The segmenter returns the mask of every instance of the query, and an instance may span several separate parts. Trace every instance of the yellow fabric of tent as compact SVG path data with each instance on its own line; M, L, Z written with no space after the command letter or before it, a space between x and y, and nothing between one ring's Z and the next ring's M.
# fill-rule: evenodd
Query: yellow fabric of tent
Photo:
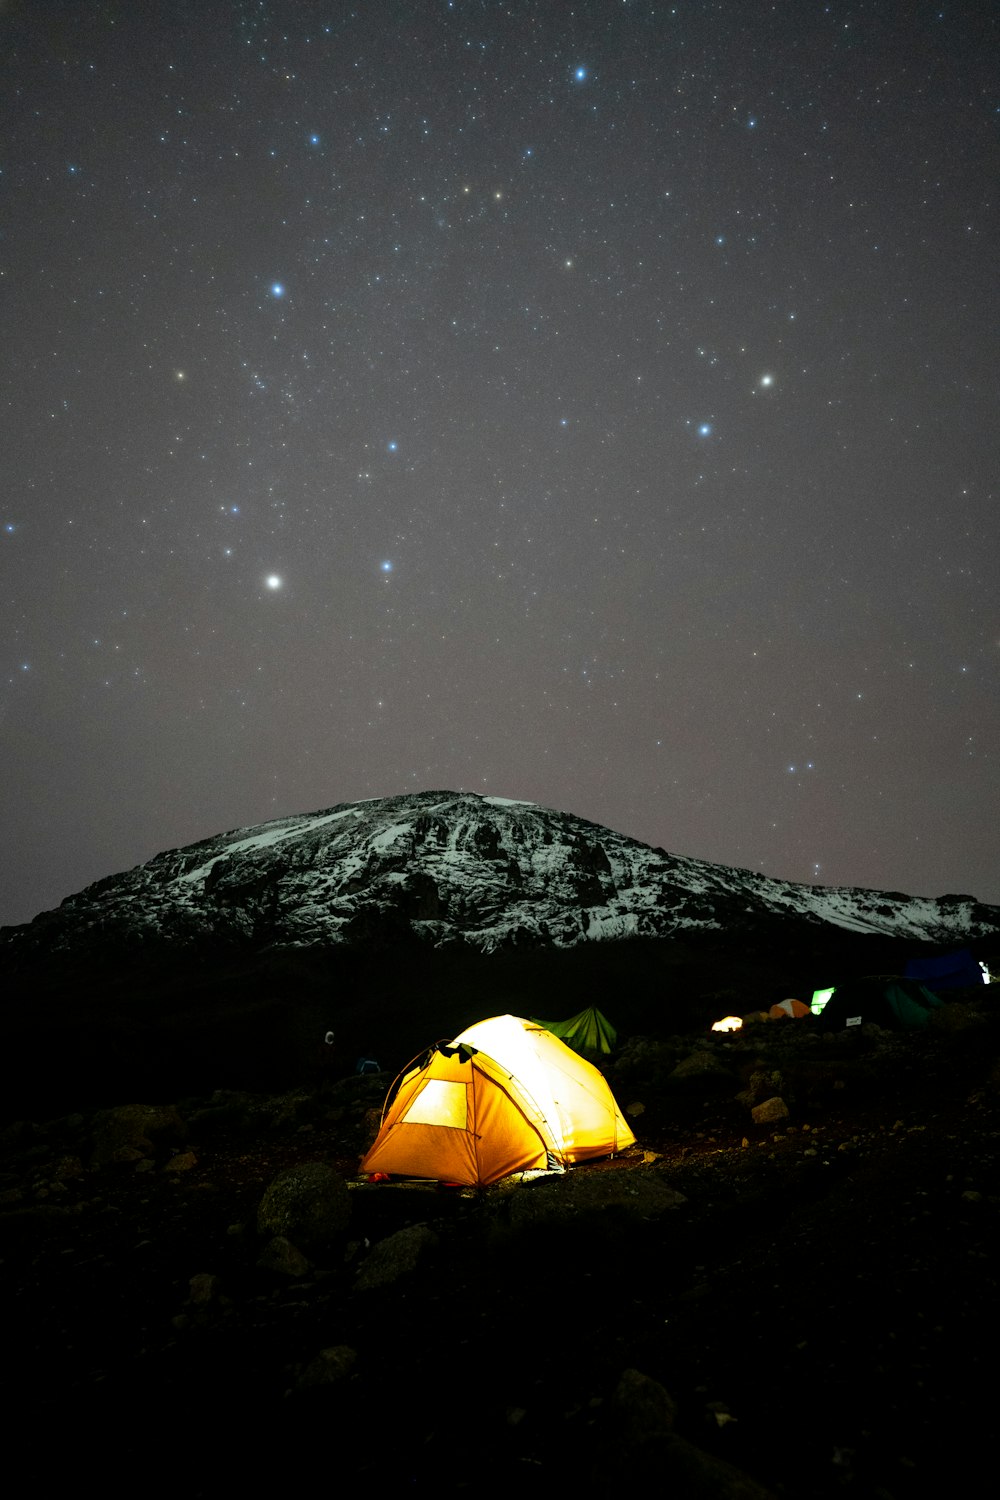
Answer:
M361 1170L466 1184L488 1184L519 1170L570 1164L628 1148L635 1140L600 1072L540 1026L507 1015L479 1023L463 1032L450 1046L437 1047L426 1060L406 1073L387 1105L376 1141L361 1162Z

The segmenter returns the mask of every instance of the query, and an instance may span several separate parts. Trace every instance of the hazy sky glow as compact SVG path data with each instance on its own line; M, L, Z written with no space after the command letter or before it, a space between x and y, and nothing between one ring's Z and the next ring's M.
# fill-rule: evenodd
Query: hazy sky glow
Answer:
M0 10L6 112L0 142L0 292L4 422L0 534L3 922L25 920L88 882L205 835L351 799L436 787L489 791L571 811L668 849L791 879L1000 900L997 848L1000 634L997 497L997 14L981 4L715 4L219 3L58 7L15 3Z

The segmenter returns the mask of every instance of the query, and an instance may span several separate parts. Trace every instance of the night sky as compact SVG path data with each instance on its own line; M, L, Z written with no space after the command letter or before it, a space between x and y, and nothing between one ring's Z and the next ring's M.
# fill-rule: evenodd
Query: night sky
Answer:
M1000 900L997 836L1000 682L997 357L998 19L978 3L464 3L41 3L0 3L0 182L2 922L23 921L91 881L203 836L353 799L444 787L522 798L583 816L666 849L790 879Z

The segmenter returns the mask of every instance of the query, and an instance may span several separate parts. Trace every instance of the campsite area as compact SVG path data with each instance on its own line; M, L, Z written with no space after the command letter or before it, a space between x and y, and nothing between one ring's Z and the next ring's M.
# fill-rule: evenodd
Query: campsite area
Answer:
M623 1156L553 1177L474 1190L361 1181L356 1164L374 1136L390 1075L349 1075L273 1097L229 1093L6 1126L0 1179L11 1444L49 1472L100 1473L104 1493L130 1492L156 1475L201 1496L225 1487L317 1483L452 1492L511 1486L541 1494L560 1480L585 1494L649 1489L691 1496L858 1496L896 1500L967 1483L992 1454L1000 1122L1000 1016L986 987L951 999L925 1031L906 1034L868 1025L823 1037L810 1020L757 1023L741 1034L625 1039L602 1067L638 1139ZM328 1194L327 1233L300 1245L263 1227L260 1210L269 1183L292 1170ZM788 1117L754 1124L752 1101L780 1094Z

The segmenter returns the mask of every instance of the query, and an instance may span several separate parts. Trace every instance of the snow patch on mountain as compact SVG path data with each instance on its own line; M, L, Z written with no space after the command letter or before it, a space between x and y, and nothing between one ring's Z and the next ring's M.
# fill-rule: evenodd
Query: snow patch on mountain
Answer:
M229 832L158 856L147 863L89 887L21 929L8 929L2 939L10 955L67 951L97 943L189 945L209 938L260 949L395 941L404 933L429 946L469 945L485 953L526 944L562 947L634 937L661 937L692 932L750 933L754 926L785 917L850 931L949 944L1000 931L1000 910L965 897L924 898L855 889L800 885L665 852L576 817L515 799L436 791L351 803Z

